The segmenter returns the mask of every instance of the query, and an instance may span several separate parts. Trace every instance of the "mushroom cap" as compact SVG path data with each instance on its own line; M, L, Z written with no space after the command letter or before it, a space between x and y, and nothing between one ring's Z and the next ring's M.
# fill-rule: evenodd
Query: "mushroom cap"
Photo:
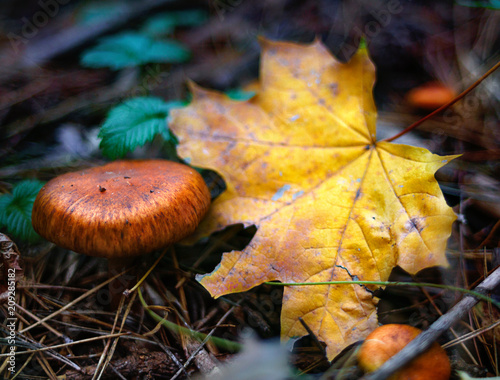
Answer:
M400 324L387 324L377 328L367 336L357 353L358 363L361 368L365 372L372 372L376 370L390 358L400 351L412 340L423 331L412 326ZM448 380L451 374L451 368L449 359L445 351L436 341L429 349L420 355L390 377L389 380Z
M407 101L411 106L423 109L434 110L449 102L455 98L456 94L450 87L438 82L431 82L412 89L407 93Z
M88 255L112 258L121 258L142 255L183 239L192 233L208 210L210 203L210 193L201 175L189 166L165 160L137 160L135 161L117 161L101 166L64 174L49 181L40 191L34 203L32 215L32 224L38 234L64 248Z

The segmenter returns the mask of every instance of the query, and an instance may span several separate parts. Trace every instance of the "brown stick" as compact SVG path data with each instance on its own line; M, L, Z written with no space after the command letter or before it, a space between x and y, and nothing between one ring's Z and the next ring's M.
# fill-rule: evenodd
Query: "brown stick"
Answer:
M387 378L426 350L432 345L437 338L465 315L474 305L478 303L478 299L471 295L467 295L446 313L439 318L425 331L420 334L398 353L392 357L386 362L376 371L362 377L361 380L382 380ZM495 271L478 285L474 290L482 294L487 294L500 284L500 266Z

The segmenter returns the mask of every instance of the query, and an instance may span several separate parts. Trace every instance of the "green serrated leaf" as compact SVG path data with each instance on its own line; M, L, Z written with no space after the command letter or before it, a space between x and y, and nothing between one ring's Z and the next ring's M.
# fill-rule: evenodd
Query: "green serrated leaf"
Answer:
M81 58L81 64L86 67L97 68L107 67L116 70L122 69L126 67L140 66L149 63L177 63L185 61L190 58L190 52L185 46L176 41L167 40L157 41L147 35L134 32L126 32L112 36L102 38L96 46L84 52Z
M146 62L143 63L162 63L160 62L179 63L184 62L190 58L190 54L189 50L180 43L176 41L170 40L163 40L161 41L154 41L150 46L147 54L145 58Z
M11 194L5 194L0 196L0 227L6 228L9 233L14 237L29 242L35 242L41 239L34 230L31 224L31 216L33 204L38 193L45 183L35 180L24 180L16 185L13 189Z
M112 109L109 113L100 131L99 136L102 139L100 145L103 154L112 159L122 157L127 153L135 150L135 148L153 140L156 135L160 133L165 140L170 140L175 143L172 139L172 134L168 133L166 121L170 109L184 106L185 102L177 101L166 102L159 98L151 97L136 97L128 100Z
M186 11L165 12L151 17L143 26L141 30L145 33L152 36L160 36L169 34L178 26L194 26L204 23L208 18L206 12L199 10L188 10Z

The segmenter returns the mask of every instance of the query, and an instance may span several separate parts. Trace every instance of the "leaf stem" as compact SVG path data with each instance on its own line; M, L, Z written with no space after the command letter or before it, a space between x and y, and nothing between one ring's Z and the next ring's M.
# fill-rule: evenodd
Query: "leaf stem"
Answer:
M140 288L137 289L140 301L143 307L152 318L156 321L160 323L165 327L170 330L175 332L187 334L197 339L202 340L207 339L207 334L196 331L180 326L161 317L149 308L144 299ZM242 346L241 344L221 338L215 337L211 336L213 337L209 337L209 341L210 341L219 347L233 352L241 350Z
M295 283L267 282L263 284L278 286L295 286L328 285L368 285L391 286L407 286L430 287L444 289L464 293L485 301L490 302L500 309L500 302L497 301L486 295L476 291L462 288L450 285L437 284L431 283L400 282L382 281L352 281L337 281L317 282Z
M500 60L489 70L480 78L464 91L452 100L437 109L426 116L415 122L394 136L386 139L380 141L391 142L396 139L409 132L430 118L457 102L470 92L497 69L500 67Z

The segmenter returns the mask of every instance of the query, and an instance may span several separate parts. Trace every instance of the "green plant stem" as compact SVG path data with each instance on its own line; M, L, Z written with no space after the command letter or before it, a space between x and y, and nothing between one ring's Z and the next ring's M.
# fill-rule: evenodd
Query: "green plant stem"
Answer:
M141 303L143 307L152 318L156 321L160 323L165 327L174 332L187 334L197 339L202 340L207 339L207 334L195 331L178 325L163 318L150 309L146 303L142 295L141 289L138 287L138 295ZM236 342L230 341L222 338L214 337L209 337L209 340L220 348L230 351L236 352L242 350L242 345Z
M486 295L476 291L462 288L450 285L446 285L429 283L402 282L380 281L329 281L327 282L317 282L295 283L266 282L263 284L278 286L300 286L323 285L368 285L391 286L407 286L430 287L444 289L464 293L485 301L490 302L500 309L500 302L494 300Z

